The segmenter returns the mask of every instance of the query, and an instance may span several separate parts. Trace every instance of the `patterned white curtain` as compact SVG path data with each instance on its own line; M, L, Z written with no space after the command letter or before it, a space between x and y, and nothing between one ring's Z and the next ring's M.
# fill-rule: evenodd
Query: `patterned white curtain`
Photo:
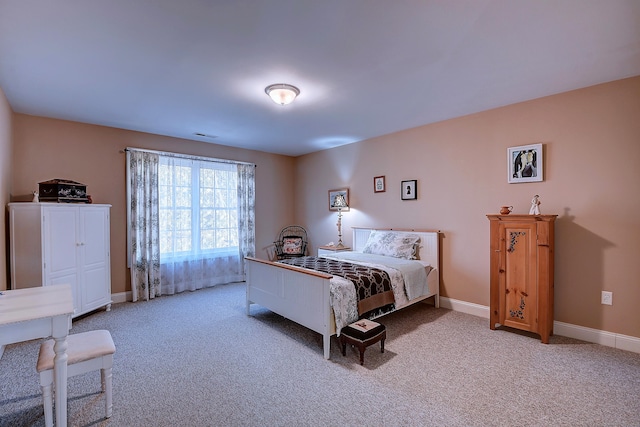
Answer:
M161 295L160 282L159 218L158 201L158 174L159 156L155 153L127 150L129 215L129 241L132 297L134 302L140 300L149 300Z
M248 164L238 164L238 212L239 234L239 240L241 259L243 263L242 270L244 274L244 257L249 256L255 256L255 166Z
M132 289L135 280L134 300L195 290L220 284L245 280L244 257L255 255L255 165L169 153L153 153L128 148L128 157L144 159L130 164L132 193L131 206L131 236L139 236L131 241L133 253L138 254L141 246L149 249L154 261L149 268L149 280L143 283L144 273L138 262L132 268ZM138 171L140 162L153 165L154 173ZM143 245L141 233L143 229L150 240ZM133 217L133 213L144 212L144 216ZM134 210L134 204L143 205Z

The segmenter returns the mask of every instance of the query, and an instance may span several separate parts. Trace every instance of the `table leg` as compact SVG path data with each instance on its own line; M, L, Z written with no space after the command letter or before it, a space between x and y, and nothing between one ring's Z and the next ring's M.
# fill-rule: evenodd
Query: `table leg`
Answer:
M56 426L67 426L67 364L68 356L66 351L68 346L66 333L64 336L58 337L54 337L55 341L54 348L54 370L55 396Z

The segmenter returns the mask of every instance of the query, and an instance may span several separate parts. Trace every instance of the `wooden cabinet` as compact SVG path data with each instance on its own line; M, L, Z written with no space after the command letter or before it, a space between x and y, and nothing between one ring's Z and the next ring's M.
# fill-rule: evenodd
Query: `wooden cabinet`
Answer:
M9 203L11 288L16 289L63 284L70 284L73 292L74 306L74 317L104 306L110 309L111 301L110 254L110 205L41 203Z
M531 332L540 335L542 343L548 343L553 331L554 259L554 225L557 215L486 215L490 221L490 327L495 330L496 324Z

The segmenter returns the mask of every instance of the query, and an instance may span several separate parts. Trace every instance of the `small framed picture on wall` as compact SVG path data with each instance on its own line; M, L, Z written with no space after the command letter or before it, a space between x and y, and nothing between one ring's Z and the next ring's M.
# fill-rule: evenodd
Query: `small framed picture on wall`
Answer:
M417 199L417 180L407 180L401 182L401 200L413 200Z
M374 177L374 193L384 192L386 191L385 182L385 176L376 176L378 177Z
M543 181L543 145L541 144L535 144L508 148L508 163L507 167L508 173L508 183L517 183L536 182Z

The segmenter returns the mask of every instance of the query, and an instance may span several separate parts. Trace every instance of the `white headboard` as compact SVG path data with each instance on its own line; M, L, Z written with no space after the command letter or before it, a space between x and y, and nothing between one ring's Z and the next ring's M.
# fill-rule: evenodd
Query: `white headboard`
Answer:
M375 230L386 231L394 231L398 233L406 233L420 236L419 246L417 251L418 259L428 262L434 269L439 267L439 230L422 231L406 229L373 228L368 228L352 227L353 231L353 250L358 252L362 251L368 239L371 232Z

